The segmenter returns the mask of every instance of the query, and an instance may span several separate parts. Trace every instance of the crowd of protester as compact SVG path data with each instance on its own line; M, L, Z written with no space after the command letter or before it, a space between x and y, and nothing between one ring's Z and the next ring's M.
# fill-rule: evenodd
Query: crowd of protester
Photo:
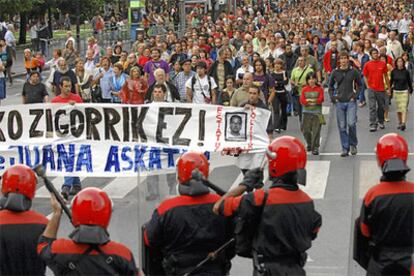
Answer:
M71 92L79 95L83 102L142 104L153 101L153 90L160 85L165 88L165 101L200 104L218 104L230 106L244 106L249 99L249 88L253 85L260 87L261 99L272 112L272 130L279 134L287 129L289 117L298 116L309 151L318 154L320 129L324 122L321 105L324 100L324 88L329 88L331 101L337 105L349 101L362 108L369 102L371 131L383 128L389 119L389 104L395 102L398 114L398 126L400 130L406 130L408 101L413 91L412 86L414 70L414 28L412 8L401 1L391 1L353 0L345 2L307 1L280 1L276 4L260 1L252 3L239 3L235 13L220 13L214 21L210 13L203 13L201 7L195 7L187 16L188 28L182 38L167 26L173 20L176 7L172 7L172 14L168 12L166 4L156 6L143 17L143 24L165 25L166 33L148 37L147 32L139 33L129 52L120 40L106 48L100 46L98 34L104 26L102 18L97 14L93 20L93 35L87 39L88 44L86 54L81 56L70 31L64 49L55 49L50 60L44 60L41 54L28 49L24 50L24 62L28 75L23 91L24 103L41 102L60 95L62 77L68 77L71 82ZM0 40L0 99L5 97L5 74L12 81L8 69L13 61L11 49L15 46L6 32L5 38ZM338 76L341 56L345 59L343 69L353 69L360 77L352 79L355 83L342 89L353 91L348 98L339 97L337 93L344 85ZM42 81L39 72L50 67L50 76ZM343 128L342 117L337 113L339 129ZM349 122L351 129L356 122ZM351 150L345 144L344 151Z

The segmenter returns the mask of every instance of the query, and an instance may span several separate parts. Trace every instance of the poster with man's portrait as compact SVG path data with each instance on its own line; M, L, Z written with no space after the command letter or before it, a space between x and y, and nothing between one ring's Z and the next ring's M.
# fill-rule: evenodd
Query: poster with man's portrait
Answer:
M243 142L247 140L247 135L246 131L247 125L247 113L239 112L230 112L225 114L225 140L228 141L243 141Z

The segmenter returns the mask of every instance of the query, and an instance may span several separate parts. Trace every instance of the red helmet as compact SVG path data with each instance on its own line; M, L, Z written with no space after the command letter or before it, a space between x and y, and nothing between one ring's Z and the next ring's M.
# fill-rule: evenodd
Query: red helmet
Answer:
M198 169L206 178L208 178L209 170L209 164L207 159L204 154L195 152L185 152L179 159L177 163L177 170L178 180L180 184L184 183L188 181L192 178L192 173L194 169Z
M29 167L25 165L18 164L10 167L5 171L2 177L2 187L1 191L3 195L10 193L16 193L21 194L25 196L30 199L33 199L35 193L37 181L34 171Z
M408 146L406 141L403 137L398 134L394 133L390 133L381 137L378 142L376 148L376 153L377 157L378 165L382 168L385 162L391 159L399 159L406 163L408 156Z
M111 217L112 209L112 203L106 192L98 188L93 187L89 187L82 190L74 197L72 205L72 221L74 226L76 227L80 225L97 225L102 227L106 229L109 223Z
M267 155L269 162L269 175L272 177L278 177L290 172L305 168L307 159L306 151L305 148L299 139L291 136L282 136L272 141L270 145L268 146Z

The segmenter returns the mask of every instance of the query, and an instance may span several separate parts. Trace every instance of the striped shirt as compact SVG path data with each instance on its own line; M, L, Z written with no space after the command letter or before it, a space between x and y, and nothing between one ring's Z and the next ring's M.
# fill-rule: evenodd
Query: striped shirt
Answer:
M180 95L181 102L186 102L186 87L185 85L187 81L195 75L195 73L194 71L190 71L187 75L183 70L182 72L178 73L176 77L174 79L174 84L177 88Z

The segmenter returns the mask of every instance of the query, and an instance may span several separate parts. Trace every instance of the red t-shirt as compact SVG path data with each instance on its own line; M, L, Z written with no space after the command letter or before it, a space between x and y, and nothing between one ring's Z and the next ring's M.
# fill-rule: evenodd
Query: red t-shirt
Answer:
M371 60L366 63L363 70L363 75L367 78L369 87L370 88L376 91L383 91L385 90L384 81L384 76L388 71L387 66L385 62L379 60L375 61L376 60Z
M70 103L68 102L73 101L77 103L83 103L82 99L79 95L72 93L70 93L69 97L65 98L61 97L61 95L57 96L51 100L51 103Z

